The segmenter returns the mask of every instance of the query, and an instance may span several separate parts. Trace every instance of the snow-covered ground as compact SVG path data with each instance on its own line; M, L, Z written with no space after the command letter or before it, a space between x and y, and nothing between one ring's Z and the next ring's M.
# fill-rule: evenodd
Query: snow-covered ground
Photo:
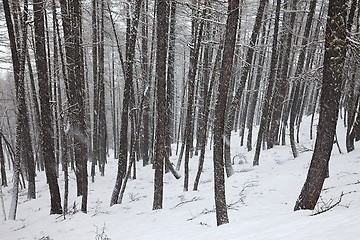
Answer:
M340 154L335 144L330 165L330 178L325 181L321 202L327 204L335 203L344 192L341 203L332 209L312 217L313 211L293 211L294 204L304 183L313 151L303 151L297 159L293 159L290 146L278 146L273 149L261 151L260 166L252 167L253 151L248 153L244 147L240 147L236 132L232 140L235 174L225 182L230 223L220 227L216 227L213 193L212 150L207 151L205 168L201 178L201 183L197 192L183 192L183 178L177 180L167 173L164 178L164 205L162 210L152 211L153 189L153 171L150 165L144 168L138 163L137 180L129 180L122 205L109 206L110 198L115 181L117 164L113 157L109 158L105 177L96 176L96 183L89 183L89 191L88 215L78 211L66 217L49 215L49 194L45 179L44 172L37 175L37 200L27 201L25 189L21 193L17 220L4 222L1 214L0 239L74 239L78 240L101 239L139 239L165 240L192 239L218 239L285 240L292 239L337 240L341 239L352 240L360 239L360 170L360 145L356 146L357 150L349 154ZM305 119L301 132L301 149L312 150L315 140L309 140L309 119ZM72 172L70 204L79 211L81 200L75 196L75 180ZM198 156L191 160L190 184L191 188L196 173ZM340 122L338 128L338 139L344 152L345 130ZM10 205L11 195L11 187L3 188L7 212ZM176 162L177 157L173 157L171 161ZM61 186L63 190L63 180L61 176Z

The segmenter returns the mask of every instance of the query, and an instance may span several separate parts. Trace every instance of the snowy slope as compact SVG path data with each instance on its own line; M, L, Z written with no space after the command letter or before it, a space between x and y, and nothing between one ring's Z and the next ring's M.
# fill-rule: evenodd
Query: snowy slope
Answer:
M22 192L16 221L0 222L0 239L74 239L78 240L105 239L105 235L111 239L152 239L156 240L201 239L260 239L297 239L336 240L340 239L355 240L360 238L360 181L359 169L360 161L360 150L347 154L340 154L335 146L330 166L330 178L326 180L322 196L323 202L337 201L343 191L344 195L340 204L327 212L314 216L312 211L303 211L293 212L294 204L304 182L313 151L304 151L297 159L293 159L290 146L279 146L261 153L260 166L252 167L253 152L248 153L245 148L238 146L237 133L233 133L233 148L235 174L226 181L227 202L230 206L228 212L231 223L220 227L216 227L213 195L212 150L207 151L205 168L198 191L183 192L183 178L175 180L170 173L164 177L164 209L152 212L153 184L153 172L150 166L144 168L138 165L138 179L129 181L123 204L109 207L110 198L116 175L116 160L110 157L106 177L96 176L96 183L90 185L88 214L77 212L68 216L64 221L63 217L49 215L49 195L43 172L38 174L37 181L37 200L26 201L26 191ZM315 140L308 140L308 122L306 118L302 128L301 143L304 149L312 149ZM191 160L190 185L191 188L197 167L197 156ZM7 212L10 204L10 188L3 188ZM339 122L338 135L340 143L344 143L345 130ZM70 203L80 209L80 198L70 195ZM75 180L71 179L71 194L75 193ZM175 162L177 158L173 157L171 161ZM360 149L360 144L355 147Z

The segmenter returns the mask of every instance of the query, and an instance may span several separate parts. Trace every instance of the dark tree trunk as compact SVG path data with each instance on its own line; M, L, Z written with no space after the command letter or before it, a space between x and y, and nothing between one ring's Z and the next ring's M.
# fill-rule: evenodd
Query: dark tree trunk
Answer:
M167 109L168 115L168 123L167 130L168 128L167 139L167 151L170 156L171 154L171 143L175 142L174 141L175 117L174 113L175 109L175 43L176 37L175 33L176 21L176 4L177 4L175 0L171 0L168 4L170 7L169 15L170 13L169 31L168 54L167 78L167 97L168 111Z
M346 15L347 9L345 0L333 0L329 2L328 13L325 36L325 46L322 90L320 100L320 113L315 147L308 173L305 183L298 198L295 205L294 210L307 209L314 209L319 198L324 181L327 175L328 165L333 146L339 110L339 105L341 94L342 76L345 59L346 49Z
M51 118L50 97L48 91L40 91L39 95L40 97L40 103L41 113L40 117L41 125L40 133L42 154L44 159L47 181L49 185L51 201L51 214L61 214L62 212L60 193L57 179L55 153ZM37 69L39 89L49 89L50 84L49 83L45 45L44 24L44 4L42 0L34 0L34 16L35 38L35 51L36 49L35 60Z
M93 67L94 89L94 130L93 141L94 147L93 151L92 174L92 180L94 180L94 165L98 164L101 176L104 176L105 172L105 168L107 148L106 120L105 109L105 103L104 64L104 0L98 5L96 0L93 3L93 19ZM98 7L100 10L99 12Z
M157 116L156 131L155 154L154 166L155 170L154 181L154 193L153 210L162 209L163 195L163 178L164 160L166 156L166 131L164 127L167 123L167 114L166 109L167 105L166 100L166 81L167 51L168 33L167 35L168 23L168 9L166 0L158 0L156 5L157 23L157 43L156 66L156 73L157 83L156 87L157 91L157 97L156 101L157 105Z
M99 118L98 120L99 112L99 92L98 87L99 89L98 72L98 50L99 46L98 23L98 14L97 12L98 4L97 0L92 0L92 73L94 90L93 95L93 126L91 160L91 181L94 182L95 180L95 169L99 159L99 130L98 132L99 124Z
M69 107L71 132L73 140L73 152L75 161L78 196L82 195L82 202L81 211L87 212L88 181L87 176L87 159L88 161L87 146L88 141L87 139L85 105L85 85L82 38L82 31L81 2L75 1L60 0L63 26L65 42L66 58L68 72L65 84L69 103Z
M105 176L105 167L107 155L107 128L105 102L105 63L104 56L105 58L104 44L105 46L104 37L105 32L104 25L105 20L104 15L104 1L102 0L100 6L101 10L100 21L100 25L101 33L100 31L99 58L99 83L98 87L99 105L99 137L98 135L99 141L99 167L101 176Z
M214 174L214 188L217 224L218 226L229 222L225 194L224 158L223 152L224 144L224 131L226 104L230 81L232 73L232 69L234 56L236 36L237 32L239 15L239 0L229 0L228 5L228 16L226 26L222 66L221 67L217 99L215 107L214 137L213 150Z
M142 52L141 57L141 64L142 76L144 83L144 106L143 113L140 117L142 121L140 132L141 136L140 141L140 146L141 154L143 161L143 166L149 165L149 136L150 110L149 112L150 104L150 84L151 86L149 75L149 68L148 45L148 39L149 35L148 26L148 0L143 1L142 15L142 19L141 34L142 32L141 49Z
M69 151L68 144L69 142L68 137L65 133L65 124L68 120L64 118L64 114L60 114L59 124L60 148L61 153L62 157L61 161L64 174L64 191L63 208L63 212L64 218L68 211L68 200L69 178L68 170L69 166ZM54 31L56 31L57 39L59 46L63 46L62 41L60 34L60 30L58 20L56 17L57 13L55 0L52 0L52 6L54 26ZM61 66L62 74L63 79L65 79L65 83L67 83L67 73L65 64L65 60L64 53L62 47L59 47L58 50L60 57ZM59 112L62 112L62 93L61 88L59 82L57 85L58 88L57 101Z
M6 173L5 164L4 149L2 143L2 138L0 134L0 161L1 177L1 185L2 187L6 187L8 186L7 183L7 178Z

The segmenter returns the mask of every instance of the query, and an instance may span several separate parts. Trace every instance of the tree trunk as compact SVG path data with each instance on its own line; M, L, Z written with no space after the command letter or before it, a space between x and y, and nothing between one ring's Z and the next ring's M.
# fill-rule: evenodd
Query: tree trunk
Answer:
M166 156L166 131L163 127L167 125L166 106L167 108L166 97L166 81L167 51L168 33L167 35L168 23L168 9L166 0L158 0L156 5L157 23L157 43L156 66L156 73L157 83L156 87L157 93L157 97L156 101L157 105L157 113L155 155L154 166L155 170L154 181L154 193L153 210L162 209L163 195L163 178L164 160Z
M65 83L69 104L69 112L70 116L71 136L73 139L73 152L75 161L78 196L82 195L82 202L81 211L87 213L87 199L88 191L87 168L87 162L88 158L87 149L87 136L85 116L85 93L84 64L82 44L82 29L81 6L81 2L73 1L60 0L64 35L65 41L66 58L68 73Z
M40 133L42 154L44 157L47 181L49 185L51 200L51 214L61 214L62 212L60 193L57 180L55 155L51 117L50 98L48 91L40 91L39 95L40 97L40 103L41 113L40 117L41 125ZM35 51L36 49L35 59L38 76L39 89L49 89L49 84L46 53L45 46L44 23L44 4L42 0L34 0L34 16L35 38Z
M140 117L142 121L140 132L141 136L140 141L140 148L141 154L143 161L143 166L149 165L149 136L150 110L149 112L150 104L150 86L151 84L149 74L148 39L149 35L148 26L148 0L143 1L142 14L142 21L141 31L142 35L141 46L141 64L142 76L144 84L144 106L143 113Z
M328 164L333 146L339 110L339 103L341 95L341 89L343 68L345 60L346 48L346 15L347 9L345 0L334 0L329 2L328 13L325 36L325 45L324 62L321 98L320 99L320 113L315 147L308 173L305 183L298 198L295 205L294 210L307 209L314 209L319 198L324 181L327 175Z
M167 97L168 111L167 109L168 115L168 123L167 130L168 128L167 139L167 151L170 157L171 155L171 143L174 143L175 121L175 43L176 37L175 33L176 21L176 4L177 4L175 0L171 0L168 4L170 7L169 15L170 13L169 30L168 53L167 79Z
M2 143L2 138L0 134L0 161L1 177L1 185L2 187L6 187L8 186L7 183L7 178L6 173L5 164L4 149Z
M99 92L98 69L98 51L99 45L98 22L98 4L97 0L92 0L92 73L94 90L93 91L93 132L92 136L91 169L91 181L94 182L95 180L95 168L98 163L99 159L99 130L98 132L99 124Z
M213 153L214 171L214 188L217 224L218 226L229 222L225 194L224 157L223 147L224 149L224 130L226 106L227 95L232 73L232 68L234 56L236 36L238 26L239 12L239 0L229 0L228 5L228 16L226 26L225 38L222 64L220 72L220 76L217 99L215 107L215 113Z

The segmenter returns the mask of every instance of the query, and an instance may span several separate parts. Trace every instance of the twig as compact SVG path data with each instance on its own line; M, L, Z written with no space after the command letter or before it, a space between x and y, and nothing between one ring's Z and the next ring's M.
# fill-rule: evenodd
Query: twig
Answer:
M211 227L209 224L202 222L198 223L203 226Z

